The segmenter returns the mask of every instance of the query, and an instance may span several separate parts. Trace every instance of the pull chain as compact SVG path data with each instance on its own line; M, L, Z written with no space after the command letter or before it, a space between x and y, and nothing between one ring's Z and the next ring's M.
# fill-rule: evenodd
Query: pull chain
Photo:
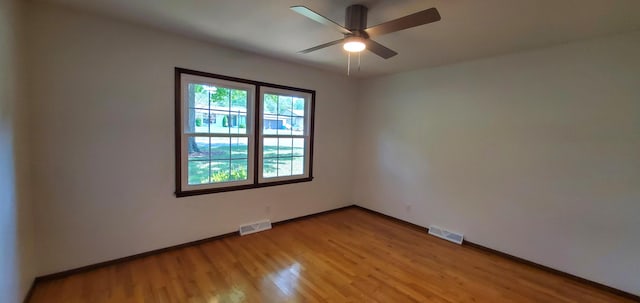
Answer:
M348 77L350 74L350 52L348 52L348 60L347 73Z
M361 52L358 52L358 67L357 71L360 72L361 60Z

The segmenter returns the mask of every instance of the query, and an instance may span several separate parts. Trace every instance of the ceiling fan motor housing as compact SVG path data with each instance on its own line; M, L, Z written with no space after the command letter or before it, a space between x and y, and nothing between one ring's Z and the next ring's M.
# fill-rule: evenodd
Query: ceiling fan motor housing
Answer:
M359 37L368 38L368 36L364 30L367 28L367 16L368 8L362 5L355 4L347 7L345 16L345 27L354 33L346 36L352 36Z

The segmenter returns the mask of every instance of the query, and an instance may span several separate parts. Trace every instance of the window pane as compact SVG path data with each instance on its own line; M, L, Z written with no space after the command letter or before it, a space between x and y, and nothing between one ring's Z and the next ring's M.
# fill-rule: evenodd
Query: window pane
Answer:
M278 158L278 170L277 172L279 177L282 176L291 176L292 172L292 158Z
M209 160L210 148L209 137L187 137L188 161L195 160Z
M298 118L294 117L292 118L294 121L295 125L292 125L292 135L298 135L300 136L305 135L305 131L304 122L303 118ZM296 123L296 120L300 120L298 121Z
M293 142L292 148L292 152L293 156L304 156L305 148L305 139L299 138L294 138L292 144Z
M292 133L292 127L291 125L292 121L292 117L290 116L284 116L280 115L276 117L281 124L277 131L278 136L279 135L291 135Z
M209 175L210 177L210 165L209 161L188 161L188 184L191 185L206 184L210 182Z
M209 133L209 124L205 122L209 119L209 110L207 109L192 108L188 108L186 115L187 121L185 128L186 133Z
M241 138L235 137L237 138L231 138L232 145L231 152L231 158L234 159L247 159L248 157L248 138L244 137L245 138Z
M305 118L304 116L305 112L304 107L304 99L296 98L294 101L294 108L292 111L292 115L290 119L291 121L290 123L293 135L304 135Z
M212 107L211 111L211 115L210 132L220 134L229 134L229 129L228 123L229 119L229 112L228 108L222 108Z
M211 139L211 159L216 160L226 160L230 159L231 149L230 141L231 143L231 138L227 137L223 137L219 138L215 137Z
M211 164L211 178L212 183L225 182L230 181L230 164L229 160L225 160L227 161L212 161Z
M264 158L263 163L263 177L265 178L276 177L277 175L277 158Z
M273 158L278 156L278 139L276 138L264 138L263 141L263 157L266 158Z
M268 94L264 94L263 103L263 108L264 114L271 114L276 115L278 112L277 108L278 106L278 96L276 95Z
M189 86L189 100L190 102L189 107L207 109L209 108L209 95L211 91L215 91L216 87L205 85L206 84L191 83Z
M305 100L302 98L293 98L293 107L292 112L294 116L303 117L304 117L305 111Z
M263 117L263 134L278 134L278 130L285 128L285 121L284 117L276 115L270 114L265 114Z
M231 89L226 88L222 87L216 87L216 89L215 90L210 92L209 98L210 102L210 107L213 108L224 108L228 109L230 104L229 103Z
M231 160L231 171L230 180L232 181L243 180L247 180L248 176L248 164L247 159L242 159L244 160Z
M237 109L246 113L247 107L247 95L248 95L247 91L241 90L232 89L230 93L231 95L231 108L233 109Z
M290 157L292 154L292 138L279 138L278 141L278 156L281 157L285 156L286 157Z
M293 157L292 170L292 175L300 175L304 174L304 157Z
M278 99L278 112L276 112L280 115L290 116L291 115L291 111L293 108L293 97L287 96L279 96Z
M237 110L233 110L229 112L228 121L229 133L238 134L246 134L247 127L246 122L246 112L242 112Z

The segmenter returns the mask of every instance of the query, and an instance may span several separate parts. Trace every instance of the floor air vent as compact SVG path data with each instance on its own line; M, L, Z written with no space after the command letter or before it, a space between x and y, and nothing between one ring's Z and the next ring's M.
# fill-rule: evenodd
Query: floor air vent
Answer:
M445 229L435 226L433 226L433 225L429 227L429 234L433 235L440 238L444 239L457 244L462 244L463 240L463 234L461 234L449 231Z
M240 235L242 236L262 231L267 230L272 228L272 226L270 220L263 220L253 223L245 224L240 226L239 231Z

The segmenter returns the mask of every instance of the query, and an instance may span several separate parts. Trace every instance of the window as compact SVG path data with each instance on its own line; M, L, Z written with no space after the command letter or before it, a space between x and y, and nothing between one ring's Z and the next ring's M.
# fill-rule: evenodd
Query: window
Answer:
M261 87L260 92L261 125L260 142L260 154L259 161L262 165L259 181L278 180L288 180L303 177L308 177L308 168L305 159L311 141L309 129L307 125L309 121L307 111L309 107L308 101L312 96L308 93L265 87Z
M314 91L223 76L176 68L176 196L184 196L285 184L312 180L313 121Z

